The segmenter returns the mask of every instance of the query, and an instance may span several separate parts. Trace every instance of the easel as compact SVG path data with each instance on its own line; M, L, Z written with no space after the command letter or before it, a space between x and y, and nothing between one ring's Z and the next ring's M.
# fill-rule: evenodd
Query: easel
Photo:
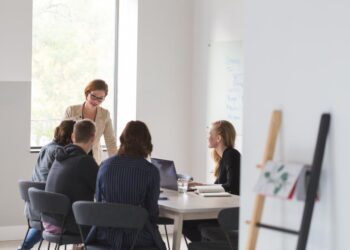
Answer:
M260 223L265 199L264 195L257 195L255 202L255 206L252 218L250 222L249 233L248 237L247 250L255 250L258 235L258 231L260 227L285 233L298 235L297 250L305 250L307 242L312 216L315 201L317 196L317 192L321 170L325 146L330 124L330 114L322 114L321 119L312 166L311 165L310 180L307 189L306 197L302 220L299 231L289 229ZM280 127L281 117L281 113L278 111L274 111L272 116L267 144L266 145L263 161L264 165L268 160L272 160L276 142L277 135Z

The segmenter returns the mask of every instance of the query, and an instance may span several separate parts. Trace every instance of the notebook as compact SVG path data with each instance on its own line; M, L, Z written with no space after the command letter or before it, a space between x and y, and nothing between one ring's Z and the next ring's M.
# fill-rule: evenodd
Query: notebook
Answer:
M151 160L152 164L158 168L160 175L160 187L172 190L177 190L177 175L174 163L175 162L168 160L153 158L151 158Z

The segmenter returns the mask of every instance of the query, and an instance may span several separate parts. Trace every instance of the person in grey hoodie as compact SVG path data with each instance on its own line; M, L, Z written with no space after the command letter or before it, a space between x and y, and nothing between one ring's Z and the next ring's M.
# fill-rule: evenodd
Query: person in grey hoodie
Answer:
M95 192L96 180L98 169L98 165L92 156L88 155L92 148L95 138L96 129L93 120L85 119L76 122L72 135L72 139L73 143L57 150L56 158L48 175L45 190L51 192L58 193L66 195L70 199L71 203L81 200L89 201L93 201ZM50 218L42 218L45 230L54 233L58 233L62 230L60 220L52 217ZM72 209L67 216L64 231L71 233L79 233L78 227L75 221Z

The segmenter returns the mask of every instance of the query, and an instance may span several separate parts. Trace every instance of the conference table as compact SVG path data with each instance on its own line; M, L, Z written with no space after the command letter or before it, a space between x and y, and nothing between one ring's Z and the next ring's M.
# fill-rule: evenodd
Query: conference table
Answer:
M228 197L203 197L193 192L181 193L171 190L164 189L160 196L163 197L167 197L167 200L158 200L160 216L163 217L172 218L174 222L173 243L172 250L180 250L180 246L181 242L183 221L186 220L191 220L210 219L217 218L218 214L222 209L235 207L239 207L239 196L235 195L232 195Z

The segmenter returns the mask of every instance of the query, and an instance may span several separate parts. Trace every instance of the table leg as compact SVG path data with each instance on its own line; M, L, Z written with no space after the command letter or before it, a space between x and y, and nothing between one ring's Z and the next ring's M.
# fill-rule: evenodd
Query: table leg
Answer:
M174 223L173 240L173 245L172 250L180 250L182 234L183 220L183 218L182 214L177 214L174 218Z

